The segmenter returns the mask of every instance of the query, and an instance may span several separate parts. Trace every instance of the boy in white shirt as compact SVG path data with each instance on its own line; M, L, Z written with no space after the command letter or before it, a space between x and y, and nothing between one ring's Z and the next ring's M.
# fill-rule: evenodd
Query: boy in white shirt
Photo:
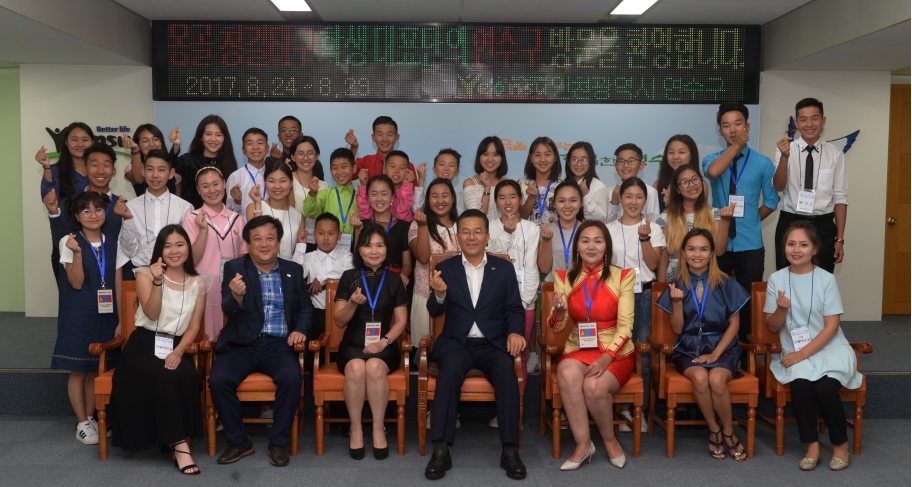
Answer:
M171 224L182 224L186 216L193 208L190 203L172 194L167 188L167 183L175 174L170 155L162 149L149 151L143 170L147 189L144 194L125 203L123 199L119 199L112 210L123 218L123 224L119 235L116 264L118 269L122 269L122 280L135 280L132 269L150 265L151 254L159 232L164 226Z
M452 181L458 176L461 157L461 154L451 148L443 148L435 158L432 170L436 177L448 179ZM417 178L415 182L413 212L423 208L425 200L425 164L420 164L417 169ZM458 215L465 211L465 205L461 189L455 189L456 200L456 204Z
M642 149L632 143L624 143L615 150L615 169L623 182L633 177L637 177L638 173L646 167ZM652 186L648 186L646 204L643 210L643 216L651 221L656 220L660 215L657 191ZM609 202L606 223L611 222L623 216L623 210L620 205L619 183L613 190Z
M339 279L344 271L354 268L352 255L351 251L335 248L341 234L341 227L339 219L334 215L324 212L315 219L314 237L317 247L317 251L307 253L307 239L306 230L300 234L292 259L303 266L305 279L312 279L309 289L312 302L315 308L311 336L317 339L325 330L326 298L325 285L326 279Z
M226 205L229 209L238 213L243 217L246 215L246 208L252 201L249 192L254 186L259 185L263 192L262 200L266 199L265 183L263 178L265 167L265 159L269 152L267 134L262 130L255 127L247 130L242 137L242 153L249 159L245 166L236 170L228 176L226 186L229 190L229 196L226 200Z

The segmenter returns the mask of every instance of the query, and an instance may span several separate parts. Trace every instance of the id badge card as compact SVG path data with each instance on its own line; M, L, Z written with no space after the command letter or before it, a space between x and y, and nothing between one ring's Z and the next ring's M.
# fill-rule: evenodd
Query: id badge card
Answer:
M156 334L155 339L154 346L155 356L160 359L165 359L173 350L173 338L169 335L164 335Z
M98 301L98 314L114 314L113 290L109 289L101 289L97 291Z
M520 270L515 270L516 277L518 284L519 290L521 293L523 289L524 277L524 270L522 269L518 269Z
M335 248L340 250L351 251L352 245L352 234L341 234L341 235L337 243Z
M219 278L219 282L223 282L224 276L224 271L227 260L222 259L220 262Z
M733 217L740 218L744 217L745 196L741 195L729 195L729 204L735 203L735 205Z
M379 342L381 338L381 322L365 322L365 346L375 343Z
M642 287L642 283L640 269L638 268L634 268L635 276L634 292L637 293L641 293L643 289Z
M315 237L314 239L315 231L315 220L309 218L305 220L305 228L307 232L306 243L315 245Z
M790 332L794 348L796 352L800 351L803 348L810 343L811 339L809 330L806 326L790 330Z
M798 196L796 208L797 213L811 214L813 212L815 201L816 196L814 191L806 190L800 190Z
M596 322L590 322L578 322L579 334L579 345L581 349L587 349L598 348L598 335Z

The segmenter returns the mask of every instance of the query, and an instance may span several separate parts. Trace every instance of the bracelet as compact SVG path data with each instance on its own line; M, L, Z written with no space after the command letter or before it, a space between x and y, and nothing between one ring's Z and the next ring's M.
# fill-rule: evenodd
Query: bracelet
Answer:
M262 210L253 210L253 214L262 214Z
M427 226L427 222L416 222L416 225L419 227L425 227Z
M131 151L131 155L139 155L140 153L140 151Z
M839 238L837 238L836 237L835 242L843 243L843 244L845 243L845 239Z
M162 286L162 282L156 283L155 284L154 278L152 282L154 286L160 286L158 287Z
M490 196L491 193L489 192L483 192L483 196Z
M644 238L639 238L639 241L642 242L647 242L651 240L651 235L648 236Z

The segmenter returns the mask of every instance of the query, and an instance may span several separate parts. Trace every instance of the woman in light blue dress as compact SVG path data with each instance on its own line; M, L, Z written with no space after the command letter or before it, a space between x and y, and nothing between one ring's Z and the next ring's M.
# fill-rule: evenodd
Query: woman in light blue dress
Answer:
M857 370L856 355L839 326L843 307L836 281L833 275L817 267L814 263L820 247L820 240L814 227L806 221L795 221L787 231L782 243L790 266L770 275L764 309L768 316L765 324L772 333L779 332L783 353L773 355L770 368L778 382L791 385L792 403L801 441L807 445L807 452L798 465L803 470L813 470L821 457L817 429L817 412L818 408L829 432L834 451L829 466L831 470L843 470L849 466L849 454L845 411L839 394L840 388L855 389L861 386L863 377Z

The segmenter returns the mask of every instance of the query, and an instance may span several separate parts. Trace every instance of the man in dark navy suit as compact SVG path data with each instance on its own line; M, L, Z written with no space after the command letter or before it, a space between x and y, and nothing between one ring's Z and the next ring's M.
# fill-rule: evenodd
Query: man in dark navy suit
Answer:
M313 309L303 276L303 268L295 262L277 258L283 233L281 222L269 216L258 216L250 220L243 229L243 237L249 249L249 255L226 262L222 287L222 308L228 322L220 333L215 349L218 355L212 367L209 384L214 404L224 427L229 446L218 459L219 464L233 463L254 452L254 446L246 434L242 419L241 405L236 393L240 383L252 372L260 372L270 376L277 387L272 427L269 433L268 455L273 466L286 466L289 461L287 449L290 443L291 427L300 397L303 378L294 345L305 342L312 323Z
M434 405L432 438L434 451L424 474L429 479L439 479L453 466L448 447L453 444L460 391L468 372L473 368L480 369L495 388L497 417L503 450L500 465L511 479L523 479L526 475L526 469L519 457L519 392L513 357L522 352L526 345L524 339L525 315L513 266L509 261L489 256L484 252L489 238L489 223L484 213L475 209L465 211L457 220L458 238L463 254L443 261L437 266L430 281L434 294L427 302L427 308L432 318L447 313L443 330L436 340L430 360L436 360L439 368Z

